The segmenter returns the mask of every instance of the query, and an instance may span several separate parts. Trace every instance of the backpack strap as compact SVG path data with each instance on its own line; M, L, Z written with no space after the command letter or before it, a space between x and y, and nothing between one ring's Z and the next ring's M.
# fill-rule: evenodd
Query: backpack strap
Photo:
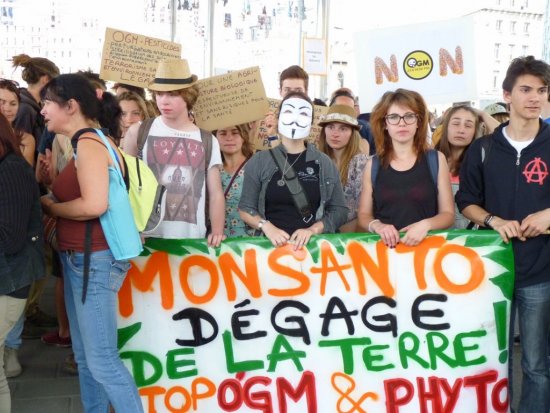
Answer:
M426 154L431 177L436 190L436 193L438 193L438 174L439 166L438 151L434 149L429 149Z
M202 143L204 148L205 154L205 217L207 232L209 232L211 227L210 223L209 204L209 197L208 188L206 183L208 172L209 167L211 159L213 142L212 141L212 134L204 129L200 129L200 135Z
M379 156L375 154L372 158L371 171L371 184L373 191L375 186L377 177L380 167L380 162L378 157Z
M437 192L438 190L438 174L439 166L438 151L433 149L429 149L426 154L429 169L432 180ZM371 173L371 184L373 189L374 189L377 177L380 167L380 162L378 156L374 155L372 158Z
M143 150L146 141L149 135L150 130L153 123L156 118L150 118L142 121L140 125L138 130L137 143L137 153L139 158L142 159L143 157Z
M313 218L313 214L306 194L292 166L285 172L284 166L286 162L280 149L274 148L268 150L282 174L284 174L284 179L289 190L296 208L302 217L302 218L305 223L309 223Z
M488 158L492 145L492 135L487 135L479 139L481 139L481 160L483 165L485 165L485 163Z

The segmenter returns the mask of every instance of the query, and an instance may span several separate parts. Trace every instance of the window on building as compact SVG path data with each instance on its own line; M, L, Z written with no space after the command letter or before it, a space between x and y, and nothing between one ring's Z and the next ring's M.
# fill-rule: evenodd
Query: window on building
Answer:
M497 61L499 59L500 49L500 45L499 43L495 43L494 52L494 57Z
M523 45L522 48L522 54L523 56L527 56L528 54L528 45Z
M498 70L497 72L496 70L493 74L493 89L497 89L497 85L499 74Z
M529 22L525 22L524 25L524 30L523 30L525 34L529 34L530 23Z
M496 23L496 30L501 31L502 25L502 20L497 20Z
M509 44L509 59L512 60L514 58L515 46L514 44Z
M529 2L528 0L524 0L524 8L528 8L529 6Z
M496 0L496 4L499 5L501 5L501 0Z
M513 7L515 6L515 0L510 0L510 4L512 8Z
M513 34L515 34L516 30L516 21L511 21L510 24L510 32Z

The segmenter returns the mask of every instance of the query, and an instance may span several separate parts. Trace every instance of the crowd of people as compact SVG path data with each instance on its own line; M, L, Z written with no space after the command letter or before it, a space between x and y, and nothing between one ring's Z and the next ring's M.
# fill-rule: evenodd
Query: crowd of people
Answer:
M356 96L345 87L333 92L316 143L309 140L315 107L308 95L308 74L297 65L281 71L279 112L268 112L264 120L273 148L255 151L253 140L256 123L229 125L211 132L199 129L192 111L199 95L196 78L183 58L160 61L150 89L152 100L138 87L116 83L112 94L98 76L89 72L62 74L50 60L22 55L13 58L14 66L22 66L26 89L9 79L0 79L0 356L0 413L9 413L11 404L7 378L22 373L16 354L26 330L52 321L37 307L47 272L56 275L56 330L43 333L43 343L73 348L74 357L66 361L79 376L82 402L86 412L143 412L136 386L117 353L116 295L131 264L115 258L99 219L108 208L110 167L127 174L122 152L142 158L166 190L166 210L161 224L146 236L166 239L205 238L210 247L218 247L226 237L265 236L276 248L290 243L295 250L304 247L314 235L344 232L372 232L389 247L419 245L431 230L476 228L496 230L505 242L512 242L515 255L514 306L517 310L522 348L523 385L519 404L521 412L550 412L550 197L546 180L550 158L550 65L530 56L513 59L503 82L503 100L480 111L464 104L449 108L432 130L429 108L420 92L402 89L386 92L373 109L368 122L359 114Z

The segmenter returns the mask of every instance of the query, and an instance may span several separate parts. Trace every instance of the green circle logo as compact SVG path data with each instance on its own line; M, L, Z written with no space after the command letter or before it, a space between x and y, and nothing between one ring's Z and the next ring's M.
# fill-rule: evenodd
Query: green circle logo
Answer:
M405 58L403 62L403 68L406 75L410 78L416 80L420 80L425 78L431 74L433 67L433 61L430 55L423 51L417 50L408 54Z

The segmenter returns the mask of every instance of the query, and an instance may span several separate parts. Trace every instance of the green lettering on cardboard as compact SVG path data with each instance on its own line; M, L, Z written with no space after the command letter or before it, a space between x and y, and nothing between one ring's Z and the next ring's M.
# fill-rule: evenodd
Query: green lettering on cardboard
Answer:
M181 349L169 350L166 359L166 373L170 379L177 379L195 376L198 375L198 371L196 368L188 369L183 369L186 367L195 366L195 360L191 359L183 359L185 358L178 359L178 356L194 355L194 348L179 348Z
M228 373L234 373L250 371L255 370L259 370L264 368L264 362L261 360L252 360L235 362L234 355L231 332L226 330L222 335L223 339L226 362L226 366Z
M363 361L367 370L376 372L391 369L396 367L393 363L382 364L378 364L379 361L384 361L384 355L374 353L377 351L382 351L388 349L390 345L372 345L364 348L362 353Z
M279 334L276 338L274 343L272 349L271 353L267 355L267 359L270 361L268 369L268 372L274 372L276 369L278 363L282 361L289 360L293 361L298 371L303 371L303 367L299 359L307 357L305 351L300 351L294 350L288 341L283 335Z
M453 344L456 360L459 366L463 367L483 364L487 362L487 358L483 355L480 356L471 360L467 359L467 355L466 352L472 351L479 350L480 347L478 343L476 343L469 345L464 344L463 340L470 338L478 338L486 336L487 332L484 330L477 330L479 331L474 331L457 334L454 340L453 339Z
M157 382L161 378L163 370L161 361L154 356L154 355L147 352L139 351L128 351L120 353L120 358L130 360L132 367L132 375L136 383L137 387L142 387L151 385ZM152 370L152 374L148 377L145 376L145 367L146 363L149 364Z
M408 359L414 360L416 362L423 368L428 368L430 365L428 361L423 359L417 354L419 350L420 346L420 340L416 335L411 332L405 332L399 336L398 344L399 348L399 353L401 365L404 369L407 369L409 365ZM405 342L408 338L412 343L412 348L407 348Z
M353 338L334 340L321 340L318 344L320 348L327 347L340 347L342 355L343 367L344 373L349 375L353 374L354 370L353 347L357 345L361 346L365 346L371 344L371 340L367 337L363 337L361 338Z

